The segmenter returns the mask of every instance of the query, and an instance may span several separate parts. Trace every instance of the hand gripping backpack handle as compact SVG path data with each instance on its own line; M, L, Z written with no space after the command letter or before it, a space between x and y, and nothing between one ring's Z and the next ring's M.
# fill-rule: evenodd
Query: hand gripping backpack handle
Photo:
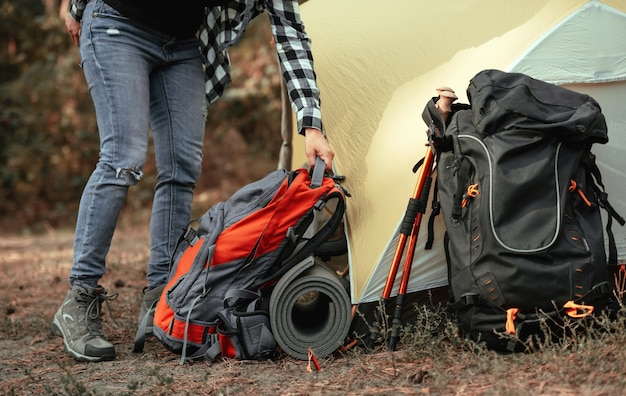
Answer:
M314 167L312 170L311 182L310 187L315 188L321 187L323 179L325 172L325 162L320 157L316 157L316 162Z

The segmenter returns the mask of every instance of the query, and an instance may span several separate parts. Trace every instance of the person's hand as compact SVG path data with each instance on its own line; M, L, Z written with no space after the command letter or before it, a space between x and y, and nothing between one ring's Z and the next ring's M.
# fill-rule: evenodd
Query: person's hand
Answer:
M447 87L440 87L435 89L439 95L439 99L436 104L436 107L443 118L444 122L446 122L452 111L452 103L458 99L457 95L455 93L451 88Z
M79 40L81 28L80 22L74 19L69 12L66 12L65 17L65 26L68 33L73 43L77 46L79 45Z
M320 130L313 128L307 128L305 131L305 152L308 163L311 167L315 165L316 157L320 157L325 163L325 169L329 171L332 170L332 162L335 154L328 141Z

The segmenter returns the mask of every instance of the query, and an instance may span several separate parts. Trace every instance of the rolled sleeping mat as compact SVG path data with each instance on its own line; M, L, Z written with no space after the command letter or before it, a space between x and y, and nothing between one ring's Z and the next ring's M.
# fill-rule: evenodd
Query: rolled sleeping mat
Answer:
M308 257L282 276L273 289L270 299L270 318L272 330L277 343L286 353L295 358L302 360L307 360L309 347L318 358L322 358L334 352L343 344L348 334L351 324L351 303L348 291L348 284L333 271L313 257Z

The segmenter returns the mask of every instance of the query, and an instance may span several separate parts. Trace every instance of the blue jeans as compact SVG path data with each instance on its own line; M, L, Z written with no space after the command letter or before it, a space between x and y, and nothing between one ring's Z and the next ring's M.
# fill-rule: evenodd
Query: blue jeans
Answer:
M69 284L80 283L95 286L105 272L105 258L109 250L119 214L127 195L128 188L141 180L147 152L150 126L153 134L157 173L150 225L151 250L147 271L148 286L154 287L166 282L170 258L178 238L189 221L193 192L201 171L202 147L205 124L204 76L197 38L180 40L130 21L101 0L93 0L88 3L83 15L80 48L83 69L95 108L100 140L100 158L84 189L79 208L74 245L74 262L70 272Z

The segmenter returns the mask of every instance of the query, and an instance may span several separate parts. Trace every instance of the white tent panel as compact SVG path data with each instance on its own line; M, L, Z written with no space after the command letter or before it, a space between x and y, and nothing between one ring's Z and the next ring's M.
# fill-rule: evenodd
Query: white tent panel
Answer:
M590 1L553 28L514 63L511 70L540 78L555 84L574 83L593 83L626 80L626 14L598 1Z

